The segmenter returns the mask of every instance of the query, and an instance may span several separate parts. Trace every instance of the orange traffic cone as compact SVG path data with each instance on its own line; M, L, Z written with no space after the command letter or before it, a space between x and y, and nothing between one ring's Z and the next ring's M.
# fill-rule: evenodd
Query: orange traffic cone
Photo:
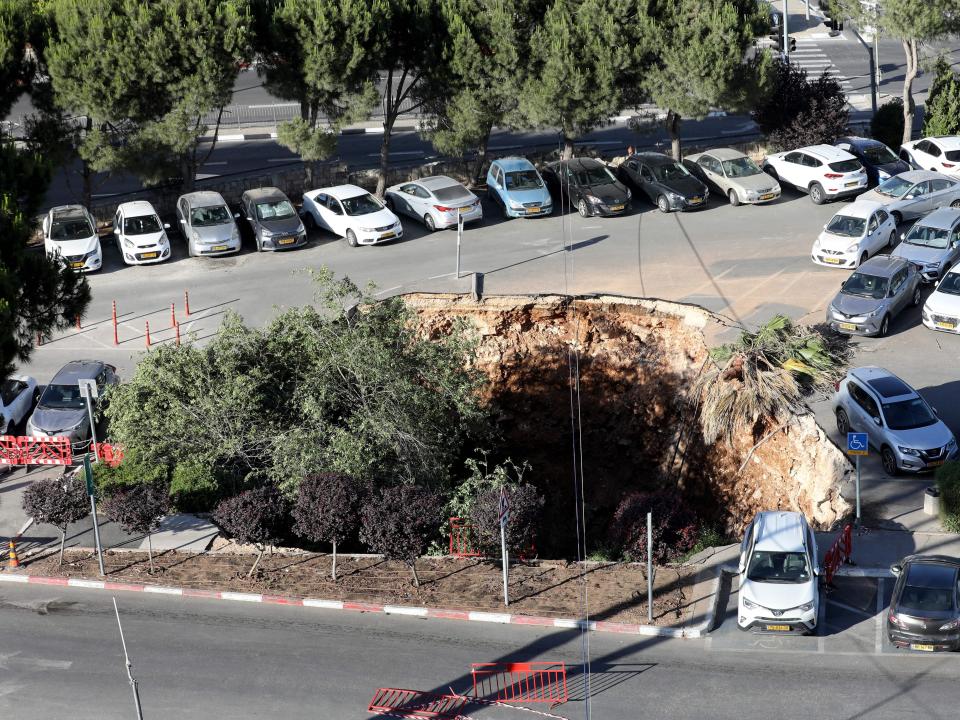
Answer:
M19 563L15 548L15 543L12 539L9 541L8 564L8 568L19 568Z

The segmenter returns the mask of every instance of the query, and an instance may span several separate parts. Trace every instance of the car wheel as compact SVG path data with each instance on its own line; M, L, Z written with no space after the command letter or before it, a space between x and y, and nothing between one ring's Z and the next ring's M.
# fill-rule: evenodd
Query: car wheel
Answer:
M890 319L889 315L885 315L882 320L877 336L880 337L885 337L888 333L889 329Z
M506 201L500 200L503 218L507 220L511 219L507 208Z
M891 212L891 216L894 220L898 227L903 221L903 215L898 211Z
M424 223L426 227L429 232L434 232L436 229L436 225L432 215L430 213L426 213L423 218Z
M836 411L836 421L837 429L841 437L845 437L850 430L849 420L844 409L840 408Z
M915 307L919 306L921 302L921 288L919 282L914 291L912 299L912 306Z
M861 254L861 255L858 262L858 267L862 265L866 262L868 258L868 254L866 250Z
M881 450L881 460L884 471L888 476L894 477L899 475L899 469L895 455L888 446L883 446Z
M729 202L731 206L736 207L740 205L740 200L738 195L736 191L731 189L728 194Z
M352 229L348 229L346 235L346 241L350 247L358 247L358 242L355 234Z
M894 248L897 240L895 231L891 231L890 235L889 235L887 244L886 248Z
M951 205L952 208L960 208L960 199L959 199L952 202Z
M664 213L670 213L670 204L667 198L663 195L659 195L657 199L657 206L660 211Z
M577 209L581 217L586 218L590 217L590 210L585 200L581 199L578 203Z
M825 193L822 187L819 183L814 183L809 187L809 192L811 200L814 204L819 205L823 204L826 198Z

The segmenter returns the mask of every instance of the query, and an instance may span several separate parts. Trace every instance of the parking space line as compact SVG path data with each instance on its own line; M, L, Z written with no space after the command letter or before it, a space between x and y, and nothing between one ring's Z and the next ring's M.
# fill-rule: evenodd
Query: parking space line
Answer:
M827 602L849 612L860 615L868 619L874 617L874 614L858 609L835 600L828 599Z
M883 606L884 588L885 578L878 578L877 590L876 613L875 654L881 654L883 641L883 621L884 617Z

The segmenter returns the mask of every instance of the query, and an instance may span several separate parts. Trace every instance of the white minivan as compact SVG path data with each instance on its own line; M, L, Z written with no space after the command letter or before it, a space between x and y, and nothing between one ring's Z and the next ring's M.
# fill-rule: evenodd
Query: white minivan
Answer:
M799 512L776 511L764 511L758 513L746 529L740 552L739 573L738 627L743 630L753 629L769 632L812 634L816 628L819 606L818 578L820 571L817 563L818 555L815 537L804 516Z

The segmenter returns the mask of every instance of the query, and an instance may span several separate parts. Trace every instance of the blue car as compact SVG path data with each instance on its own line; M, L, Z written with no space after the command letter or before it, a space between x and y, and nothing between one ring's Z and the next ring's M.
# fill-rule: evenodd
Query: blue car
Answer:
M868 187L872 188L891 177L910 170L911 166L906 161L902 160L886 145L874 139L855 136L839 137L834 143L835 146L854 155L863 165L868 177Z
M510 157L496 160L492 163L488 171L486 180L489 198L501 207L505 218L526 217L534 217L552 214L553 207L552 199L543 179L530 161L521 157Z

